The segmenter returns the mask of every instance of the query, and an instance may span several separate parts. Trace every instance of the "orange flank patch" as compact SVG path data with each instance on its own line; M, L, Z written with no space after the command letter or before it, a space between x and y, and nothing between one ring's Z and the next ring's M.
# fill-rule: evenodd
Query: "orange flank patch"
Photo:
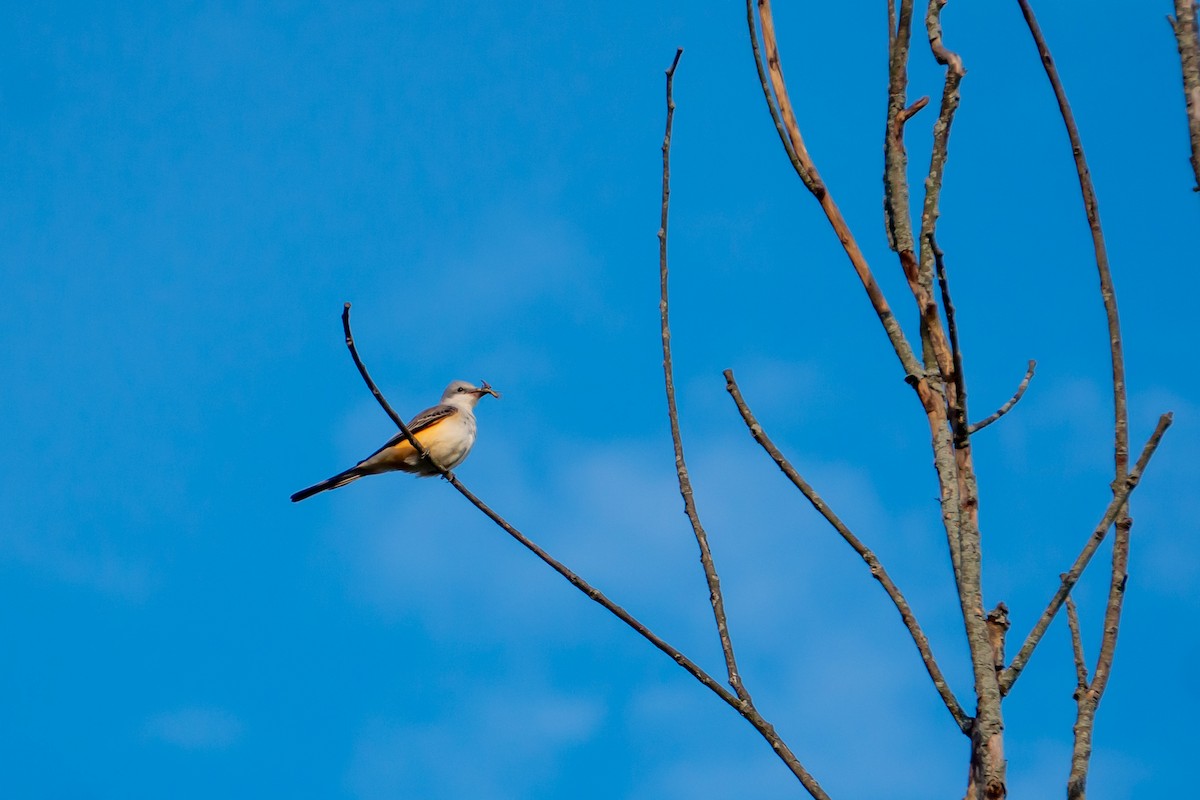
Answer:
M419 456L409 441L399 434L396 442L383 448L362 462L359 466L371 468L370 472L381 472L415 466L419 460ZM436 421L414 434L415 438L427 449L433 447L440 435L437 430L447 417Z
M401 463L411 457L415 457L416 453L410 442L406 439L401 439L397 444L380 451L376 458L380 464L392 465ZM425 446L422 434L416 434L416 438Z

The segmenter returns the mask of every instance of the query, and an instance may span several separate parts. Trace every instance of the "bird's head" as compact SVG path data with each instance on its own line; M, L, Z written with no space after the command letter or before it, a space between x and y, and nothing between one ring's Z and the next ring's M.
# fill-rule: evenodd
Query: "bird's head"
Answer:
M442 402L446 404L464 406L470 408L474 406L482 396L489 394L499 399L500 395L485 381L481 381L481 386L476 386L466 381L458 380L451 383L446 389L442 397Z

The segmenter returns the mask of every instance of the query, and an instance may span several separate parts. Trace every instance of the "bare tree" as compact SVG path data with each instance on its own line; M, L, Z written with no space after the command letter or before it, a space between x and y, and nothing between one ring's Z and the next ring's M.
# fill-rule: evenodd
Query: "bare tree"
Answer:
M1077 680L1073 754L1066 789L1069 798L1085 797L1096 711L1111 675L1123 605L1132 521L1128 511L1130 499L1172 418L1165 413L1131 465L1122 339L1115 293L1098 208L1079 133L1049 49L1026 0L1018 0L1060 109L1078 174L1086 220L1091 232L1110 349L1114 439L1112 497L1032 628L1009 661L1005 655L1009 618L1003 601L988 610L982 587L985 540L979 524L980 492L972 452L972 437L1014 409L1035 375L1032 360L1009 402L973 423L968 410L966 374L944 251L936 243L942 182L948 164L949 142L966 70L962 58L945 42L940 16L946 0L929 0L922 16L930 55L945 70L918 216L914 217L905 140L906 124L930 102L927 96L908 101L908 80L915 10L913 0L888 0L888 89L883 142L884 230L911 296L920 339L916 347L908 338L807 147L788 91L770 0L746 0L746 14L751 50L767 107L790 164L828 220L864 290L928 427L948 556L953 569L955 595L970 653L973 703L967 705L954 694L909 603L878 557L821 497L766 434L729 370L725 370L726 387L750 434L801 493L860 558L896 608L938 696L971 746L965 798L994 800L1007 796L1003 701L1009 696L1060 608L1066 608ZM696 540L727 674L721 682L523 534L467 489L451 472L433 464L451 485L519 543L679 665L754 726L812 798L829 796L756 705L739 671L716 564L688 474L675 397L669 320L668 253L671 136L674 116L673 83L683 50L679 50L666 73L666 119L662 150L662 198L659 234L660 308L664 382L679 490ZM1085 656L1079 618L1070 594L1110 530L1114 530L1108 597L1098 655L1091 667ZM429 457L374 384L360 358L351 331L348 303L342 317L347 346L369 389L416 450ZM1176 33L1186 29L1183 0L1177 0ZM1191 37L1195 39L1195 6L1191 6Z

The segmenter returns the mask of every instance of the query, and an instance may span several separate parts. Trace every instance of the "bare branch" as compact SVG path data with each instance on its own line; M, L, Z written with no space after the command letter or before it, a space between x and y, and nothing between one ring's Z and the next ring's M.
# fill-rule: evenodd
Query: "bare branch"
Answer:
M1065 605L1077 676L1077 690L1086 691L1089 682L1088 675L1088 670L1084 654L1080 624L1075 604L1072 598L1068 595L1065 600Z
M1060 586L1010 665L1001 675L1000 686L1003 693L1007 694L1025 667L1029 658L1041 640L1053 618L1078 580L1112 525L1124 513L1127 500L1140 481L1143 472L1172 421L1172 415L1168 413L1161 416L1153 433L1146 443L1134 467L1117 490L1100 521L1069 571L1061 576Z
M1192 191L1200 191L1200 25L1198 21L1198 7L1195 0L1174 0L1176 19L1168 18L1177 41L1177 48L1180 56L1182 79L1189 131L1190 159L1196 183Z
M1128 474L1129 449L1128 436L1128 418L1123 349L1117 303L1100 218L1097 200L1078 130L1054 61L1027 0L1017 0L1021 9L1056 97L1073 153L1085 211L1092 237L1103 303L1106 314L1111 357L1114 406L1114 495L1118 494L1118 487ZM1115 652L1125 592L1130 530L1133 523L1125 507L1116 519L1109 592L1099 653L1091 686L1077 697L1077 717L1071 771L1068 781L1068 794L1082 796L1085 789L1091 750L1091 741L1096 709L1107 684Z
M924 98L906 108L908 68L911 40L913 0L901 0L898 20L894 8L889 7L888 97L885 129L883 182L885 230L891 249L899 254L907 252L910 256L914 250L907 170L907 155L904 144L904 123L929 101Z
M918 112L927 106L930 98L926 95L919 98L897 115L898 120L903 123L914 116Z
M1027 389L1034 374L1036 361L1030 360L1024 377L1013 396L995 412L983 420L968 427L968 434L973 434L992 424L1010 411L1020 400Z
M670 147L675 104L673 98L673 77L683 51L680 47L666 75L666 122L663 146L661 225L658 233L660 254L660 310L664 376L669 419L679 486L684 504L684 510L691 524L699 549L701 562L707 582L716 625L726 665L729 683L739 697L748 704L752 699L740 676L728 627L719 578L705 531L696 508L693 489L685 462L674 385L669 323L668 266L668 229L670 186Z
M812 505L865 562L874 578L879 582L897 609L916 646L935 687L958 726L966 733L970 730L971 720L961 706L948 685L937 663L928 640L921 628L910 606L877 557L841 520L790 463L767 435L746 403L734 378L733 370L725 370L724 375L727 381L727 388L752 436Z
M767 91L768 107L778 107L778 115L771 111L787 140L784 145L801 179L820 204L853 266L905 372L906 378L926 402L930 391L924 379L923 370L872 273L864 256L839 209L824 184L806 148L787 93L775 35L769 0L758 0L758 19L761 25L767 68L763 67L754 20L753 5L756 0L747 0L748 18L753 50L760 76L769 75L773 96Z
M604 608L669 657L748 721L770 745L815 800L829 800L828 796L775 731L774 726L763 717L751 703L746 702L727 689L693 661L653 632L631 614L556 559L513 526L476 496L451 472L443 469L442 474L450 484L473 505L513 538L589 598ZM349 315L350 304L346 303L342 317L348 349L367 386L388 415L406 435L418 452L424 452L379 390L359 356L350 330Z
M1106 313L1111 354L1114 398L1116 481L1121 481L1128 469L1128 421L1123 354L1117 305L1099 213L1098 204L1078 130L1052 56L1027 0L1017 0L1030 30L1058 103L1067 131L1078 175L1086 215L1092 237L1102 296Z

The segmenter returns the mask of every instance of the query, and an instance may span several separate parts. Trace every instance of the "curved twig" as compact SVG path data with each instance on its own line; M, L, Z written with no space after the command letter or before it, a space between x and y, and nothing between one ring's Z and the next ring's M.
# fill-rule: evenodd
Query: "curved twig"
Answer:
M1055 95L1067 132L1079 180L1084 207L1092 238L1102 297L1106 313L1112 361L1114 396L1116 482L1120 482L1128 470L1129 453L1128 436L1128 420L1122 340L1115 293L1099 214L1098 203L1077 126L1052 56L1027 0L1017 0L1034 40L1046 73Z
M1009 666L1000 677L1001 692L1007 694L1027 664L1030 657L1044 635L1051 621L1061 607L1114 522L1124 513L1127 500L1140 481L1143 473L1166 431L1172 423L1172 414L1168 413L1161 416L1154 431L1146 443L1133 469L1117 489L1102 518L1069 571L1061 576L1060 586Z
M959 728L966 733L970 730L971 721L947 683L935 659L930 644L907 601L875 554L853 533L798 472L767 435L744 400L731 369L723 371L727 382L726 387L752 436L811 504L866 563L872 575L881 585L897 609L916 646L935 687Z
M995 422L1010 411L1020 400L1027 389L1035 372L1036 361L1031 359L1028 363L1025 376L1018 386L1013 396L1007 401L995 412L979 422L970 425L967 430L968 434L973 434L985 428Z
M706 532L700 520L694 499L694 493L685 461L675 393L669 324L668 259L667 251L670 189L670 152L673 118L675 107L673 96L673 77L684 49L679 48L670 67L666 72L666 121L663 146L661 225L658 233L660 256L660 311L664 377L669 420L679 488L684 504L684 511L689 520L699 549L701 562L709 590L710 600L726 666L729 684L743 701L751 703L751 697L740 676L729 631L720 582Z
M395 412L372 379L359 355L352 333L350 322L351 302L345 302L341 317L346 345L355 364L361 376L374 397L384 411L400 430L422 459L427 460L437 468L444 477L449 472L431 458L423 446L408 428L401 417Z

